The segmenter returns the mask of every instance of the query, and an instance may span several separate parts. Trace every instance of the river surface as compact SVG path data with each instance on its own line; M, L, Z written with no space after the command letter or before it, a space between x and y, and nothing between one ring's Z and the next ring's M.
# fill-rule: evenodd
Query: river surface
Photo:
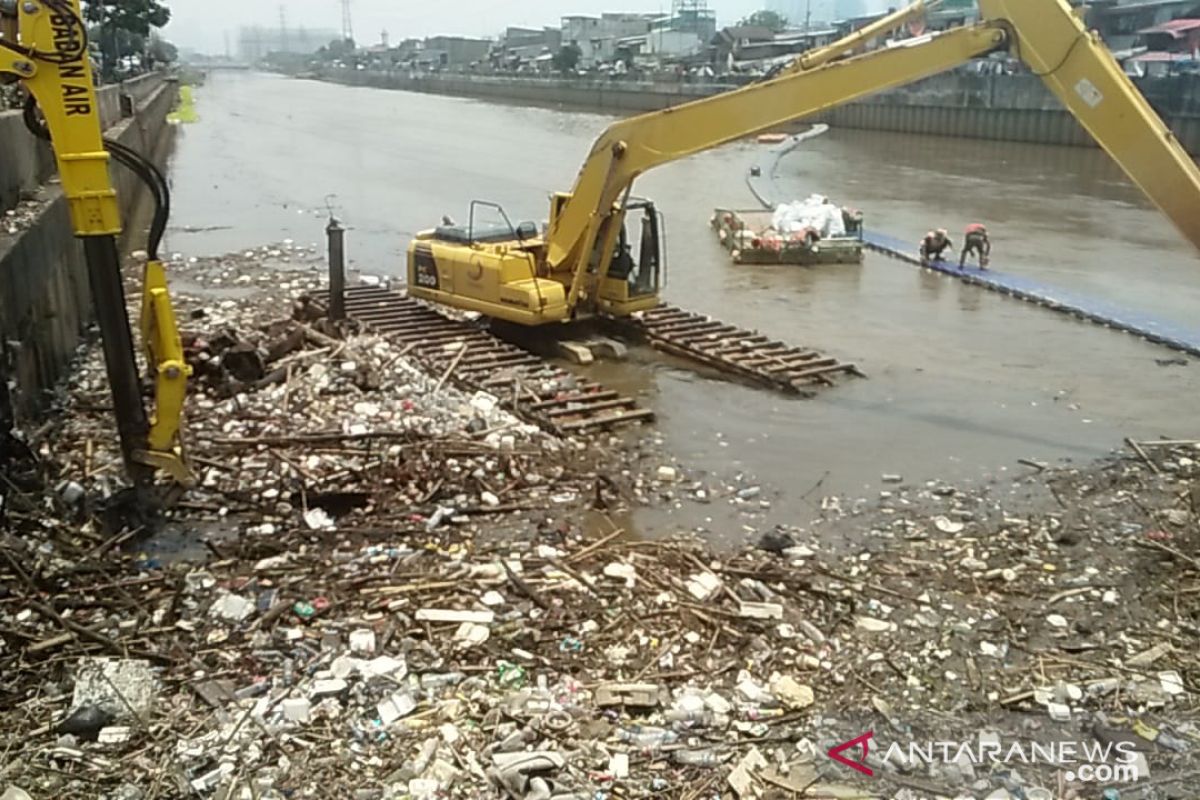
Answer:
M863 265L809 268L732 265L707 225L714 207L754 207L743 178L748 164L765 158L763 147L746 141L669 165L640 178L636 193L654 198L668 218L669 301L855 362L868 374L803 401L698 375L646 352L594 370L605 383L634 393L658 413L657 432L691 476L746 474L745 483L761 481L772 506L750 522L722 503L643 512L637 524L647 531L703 527L715 538L737 538L775 523L804 524L815 514L820 495L840 492L874 497L885 473L901 474L908 484L937 478L982 483L1025 471L1016 459L1089 460L1121 446L1122 438L1194 437L1200 372L1170 350L870 253ZM349 227L347 248L352 265L368 273L401 275L407 238L449 214L464 221L471 198L501 202L513 219L545 219L551 191L568 190L591 143L610 116L235 73L216 73L196 94L201 122L182 128L171 171L175 199L168 248L189 255L212 255L281 240L320 242L327 208L332 207ZM993 266L1126 305L1156 317L1196 324L1200 302L1200 257L1099 151L833 129L807 143L780 164L778 186L798 198L816 191L865 210L868 227L916 241L929 227L947 227L955 238L968 222L986 221L994 237Z

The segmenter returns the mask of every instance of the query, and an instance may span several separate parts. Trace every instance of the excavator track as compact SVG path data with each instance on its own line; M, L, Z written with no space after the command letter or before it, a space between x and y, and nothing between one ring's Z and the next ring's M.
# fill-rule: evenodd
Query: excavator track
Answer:
M816 387L834 385L834 377L847 375L864 376L858 367L812 350L788 345L761 334L718 321L711 317L664 304L635 316L630 322L635 331L654 347L684 358L696 361L721 371L738 375L765 386L796 394L811 395Z
M354 286L345 290L346 315L405 347L430 375L465 388L492 393L507 409L547 429L563 434L589 431L653 419L653 411L639 407L634 399L565 371L520 348L502 340L470 322L451 319L419 301L398 292L375 286ZM320 305L327 307L328 294L315 298Z

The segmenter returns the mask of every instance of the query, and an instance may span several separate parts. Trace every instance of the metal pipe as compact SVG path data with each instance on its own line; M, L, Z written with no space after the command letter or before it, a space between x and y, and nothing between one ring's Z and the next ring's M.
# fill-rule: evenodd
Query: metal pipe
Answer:
M344 251L344 229L335 217L331 217L326 229L328 244L329 282L330 299L329 308L329 319L337 321L345 319L345 274Z
M152 468L135 461L135 453L146 449L149 425L142 399L140 380L122 280L119 255L115 236L89 236L83 239L92 297L101 336L121 447L127 471L137 486L149 483L153 476Z

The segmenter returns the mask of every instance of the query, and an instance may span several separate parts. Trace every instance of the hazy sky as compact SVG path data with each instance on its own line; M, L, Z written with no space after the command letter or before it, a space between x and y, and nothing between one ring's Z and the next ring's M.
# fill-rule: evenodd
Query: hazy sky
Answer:
M355 37L360 44L378 43L380 31L386 28L393 43L403 38L442 34L495 36L508 25L557 26L562 16L573 14L598 14L603 11L669 12L672 0L524 0L510 3L491 0L350 0ZM179 45L217 54L224 51L224 32L228 30L231 47L236 50L237 30L241 25L279 26L281 6L285 11L289 29L300 26L341 30L341 5L339 0L165 0L172 10L172 21L166 29L166 36ZM719 25L731 24L766 5L778 5L778 0L710 0L709 7L716 11ZM814 0L814 6L828 0Z

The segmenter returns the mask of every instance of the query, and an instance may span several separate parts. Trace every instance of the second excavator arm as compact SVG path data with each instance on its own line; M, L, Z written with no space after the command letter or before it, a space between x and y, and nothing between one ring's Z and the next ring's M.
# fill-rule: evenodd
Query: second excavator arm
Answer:
M0 1L0 77L16 77L29 93L24 119L33 134L49 141L53 148L75 235L82 240L96 317L100 329L120 441L127 471L137 487L149 486L155 469L162 469L183 486L193 480L183 455L180 431L186 382L191 369L186 363L166 286L165 272L157 253L169 212L169 193L165 178L153 163L128 147L103 139L99 108L88 51L87 31L78 0L24 0L18 6ZM117 239L121 229L120 210L109 169L110 155L149 185L156 208L150 231L141 316L142 343L155 380L155 411L148 416L142 403L141 383L126 305Z
M726 93L614 123L596 141L577 178L573 190L555 215L547 236L549 270L572 272L566 305L575 308L592 253L607 221L616 215L634 180L649 169L881 91L946 71L992 51L1006 47L1036 73L1127 174L1193 244L1200 248L1200 171L1099 40L1088 31L1064 0L980 0L980 23L914 39L849 58L830 60L846 51L841 42L824 49L812 69L799 60L776 78ZM893 16L903 22L914 15L907 9Z

